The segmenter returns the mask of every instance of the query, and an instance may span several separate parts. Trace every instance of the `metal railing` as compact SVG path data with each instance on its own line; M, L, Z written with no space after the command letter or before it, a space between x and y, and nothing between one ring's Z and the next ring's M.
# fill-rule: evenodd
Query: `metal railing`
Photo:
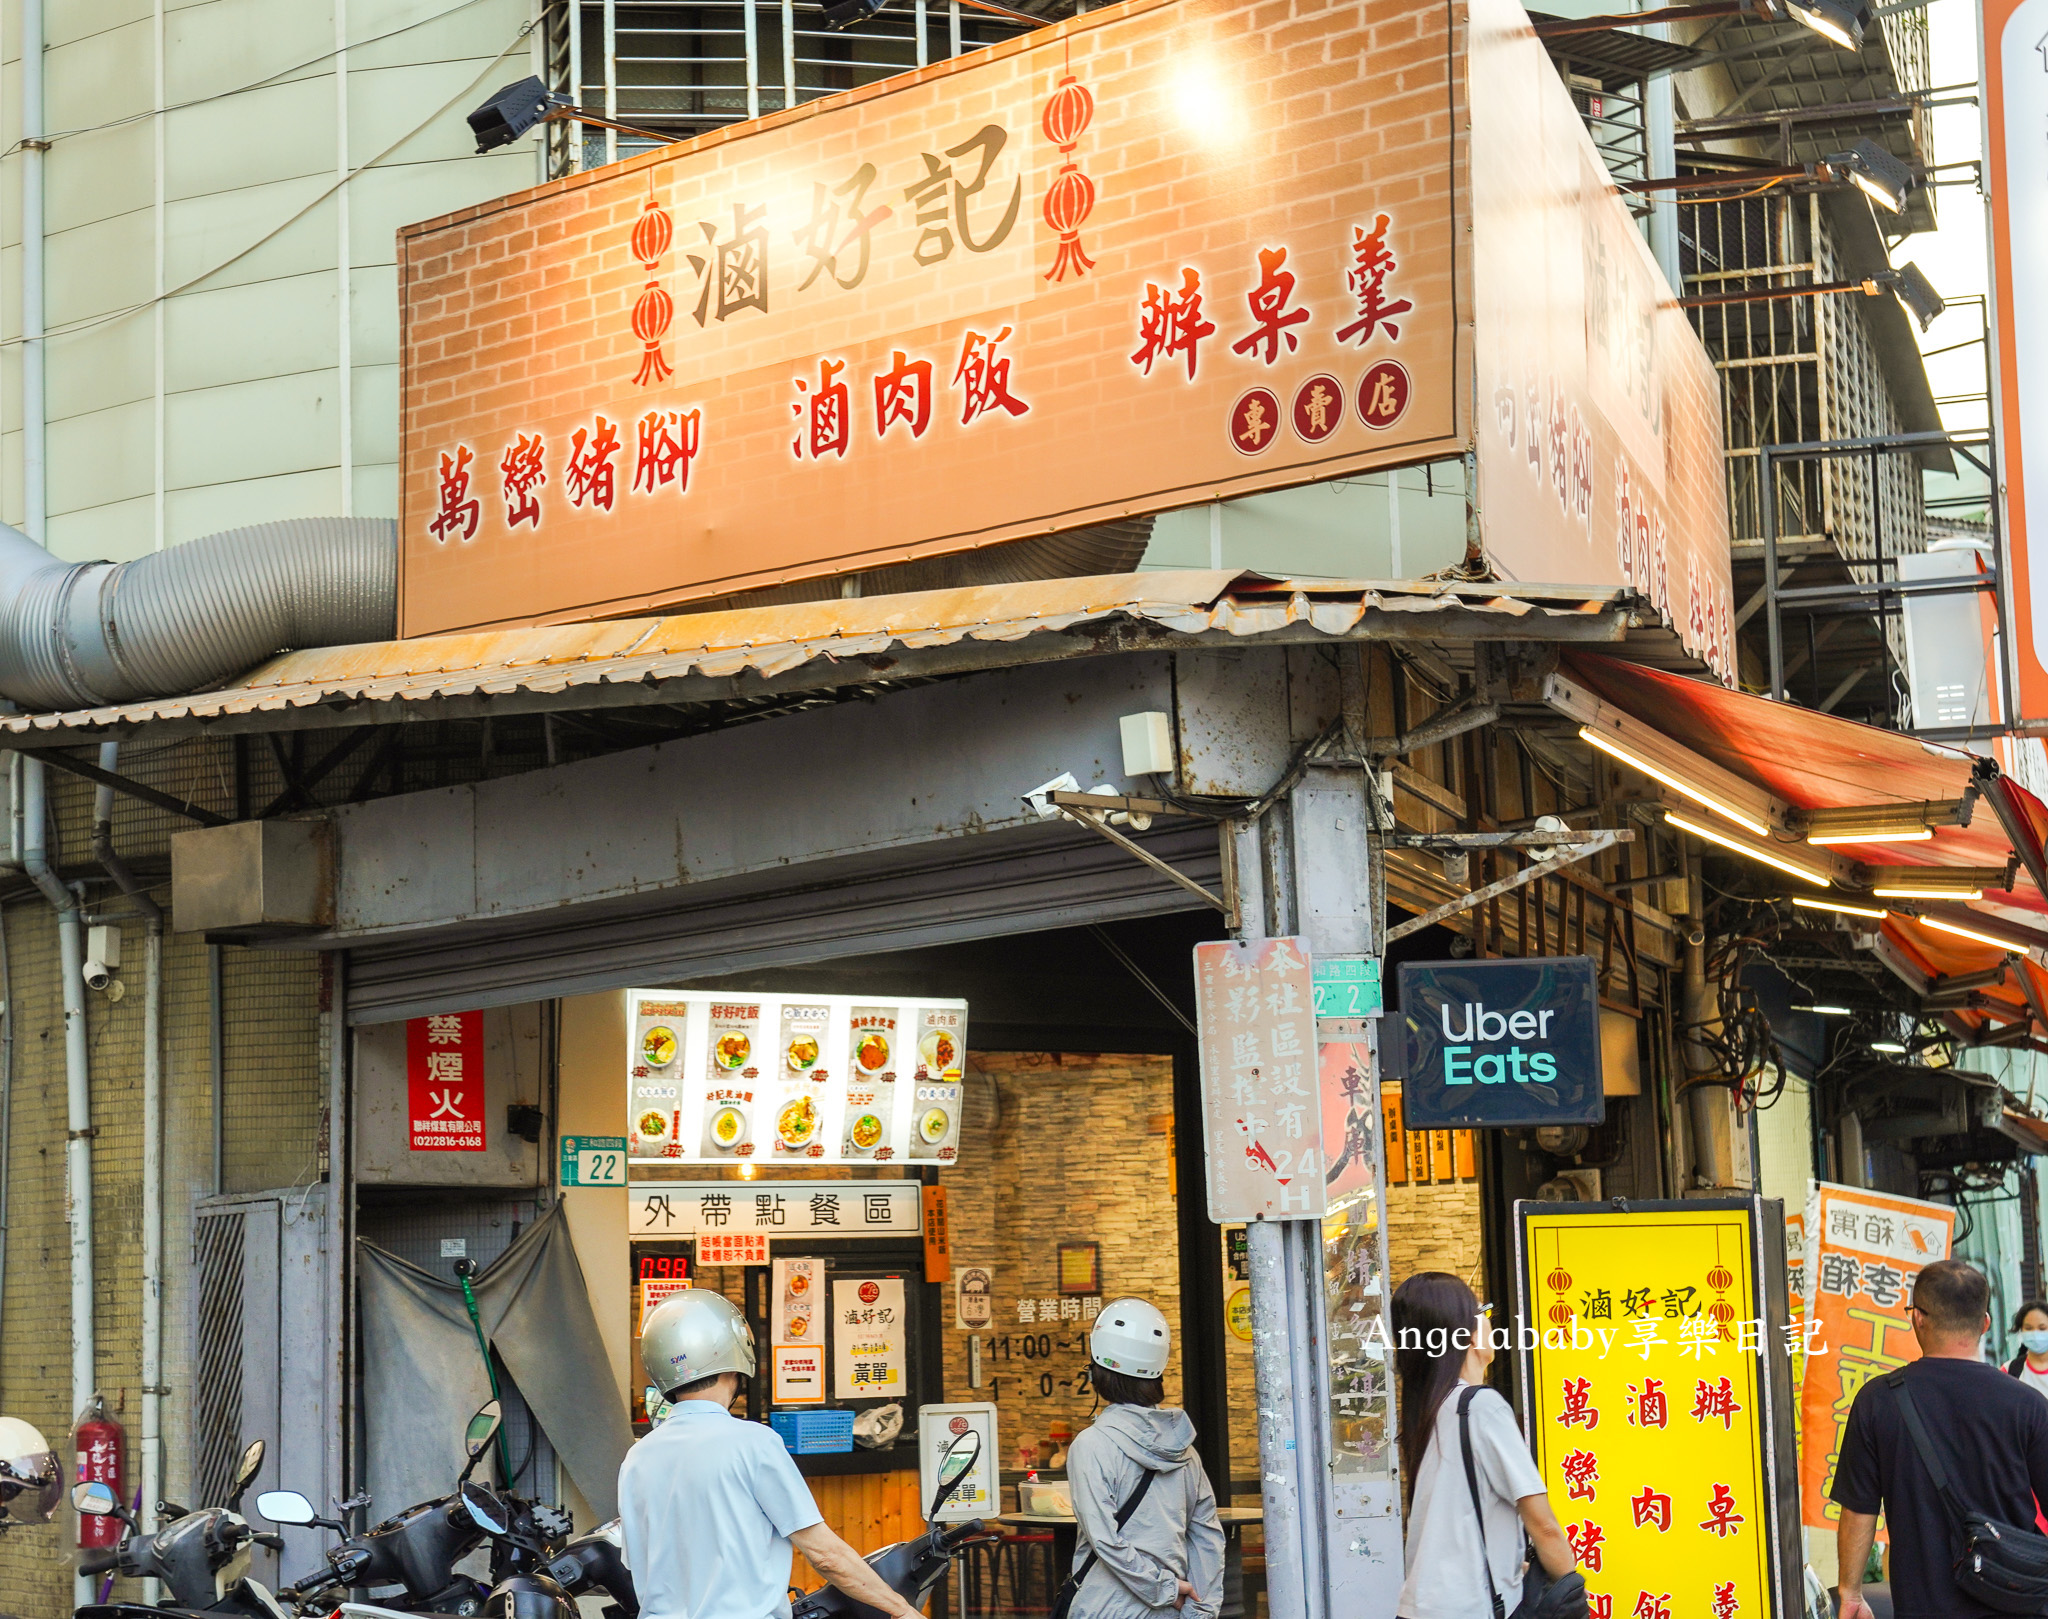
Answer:
M1872 500L1872 550L1858 558L1867 577L1829 585L1785 589L1781 586L1777 501L1761 502L1763 566L1762 610L1765 615L1771 697L1787 702L1782 610L1787 606L1813 611L1829 607L1862 608L1879 617L1892 613L1908 598L1991 593L2001 646L2006 636L2004 591L2005 548L1995 500L1987 504L1993 564L1989 571L1965 577L1904 580L1897 577L1897 562L1908 549L1888 547L1881 500ZM1996 456L1991 433L1934 431L1758 446L1759 482L1771 488L1775 463L1837 463L1858 458L1867 461L1873 491L1887 482L1886 465L1894 458L1944 447L1992 480ZM1982 737L1984 727L1912 728L1912 734L1934 741ZM2000 720L2008 721L2015 710L2006 661L1998 659Z
M961 7L957 0L905 0L842 32L826 28L820 0L550 0L546 51L551 86L603 116L682 140L793 105L871 84L1015 35L1023 25ZM657 142L583 125L580 141L566 127L549 156L551 174L573 172L653 148Z

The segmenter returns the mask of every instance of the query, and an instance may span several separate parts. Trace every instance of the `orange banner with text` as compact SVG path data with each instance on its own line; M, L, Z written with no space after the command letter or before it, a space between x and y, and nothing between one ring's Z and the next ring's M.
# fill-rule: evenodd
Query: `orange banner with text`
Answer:
M1808 1342L1801 1389L1801 1518L1809 1527L1832 1530L1838 1526L1839 1508L1828 1498L1839 1459L1842 1436L1854 1398L1866 1383L1920 1356L1907 1314L1913 1280L1925 1265L1949 1257L1955 1212L1946 1206L1821 1182L1809 1200L1803 1224L1807 1252L1802 1274L1810 1308Z

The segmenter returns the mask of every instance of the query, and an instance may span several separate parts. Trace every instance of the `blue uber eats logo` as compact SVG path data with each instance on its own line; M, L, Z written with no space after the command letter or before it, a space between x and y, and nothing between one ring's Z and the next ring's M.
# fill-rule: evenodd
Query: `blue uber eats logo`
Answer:
M1547 1124L1600 1122L1604 1116L1596 972L1590 956L1402 964L1398 967L1399 1013L1393 1031L1404 1050L1392 1054L1403 1069L1403 1113L1407 1128L1526 1127Z

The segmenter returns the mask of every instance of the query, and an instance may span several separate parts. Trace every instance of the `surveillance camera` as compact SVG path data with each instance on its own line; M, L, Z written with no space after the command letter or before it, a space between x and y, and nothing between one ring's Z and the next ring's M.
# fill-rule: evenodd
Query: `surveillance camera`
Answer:
M82 972L84 983L93 990L106 990L121 964L121 938L119 926L111 924L95 924L88 929L86 957Z

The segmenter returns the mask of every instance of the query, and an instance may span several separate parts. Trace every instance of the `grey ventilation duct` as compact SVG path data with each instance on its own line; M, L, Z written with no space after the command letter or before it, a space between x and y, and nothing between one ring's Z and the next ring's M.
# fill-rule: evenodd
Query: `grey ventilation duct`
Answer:
M72 563L57 559L15 528L0 524L0 694L29 711L78 709L207 689L281 650L388 640L396 634L397 541L394 521L370 518L309 518L273 522L219 533L126 563Z

